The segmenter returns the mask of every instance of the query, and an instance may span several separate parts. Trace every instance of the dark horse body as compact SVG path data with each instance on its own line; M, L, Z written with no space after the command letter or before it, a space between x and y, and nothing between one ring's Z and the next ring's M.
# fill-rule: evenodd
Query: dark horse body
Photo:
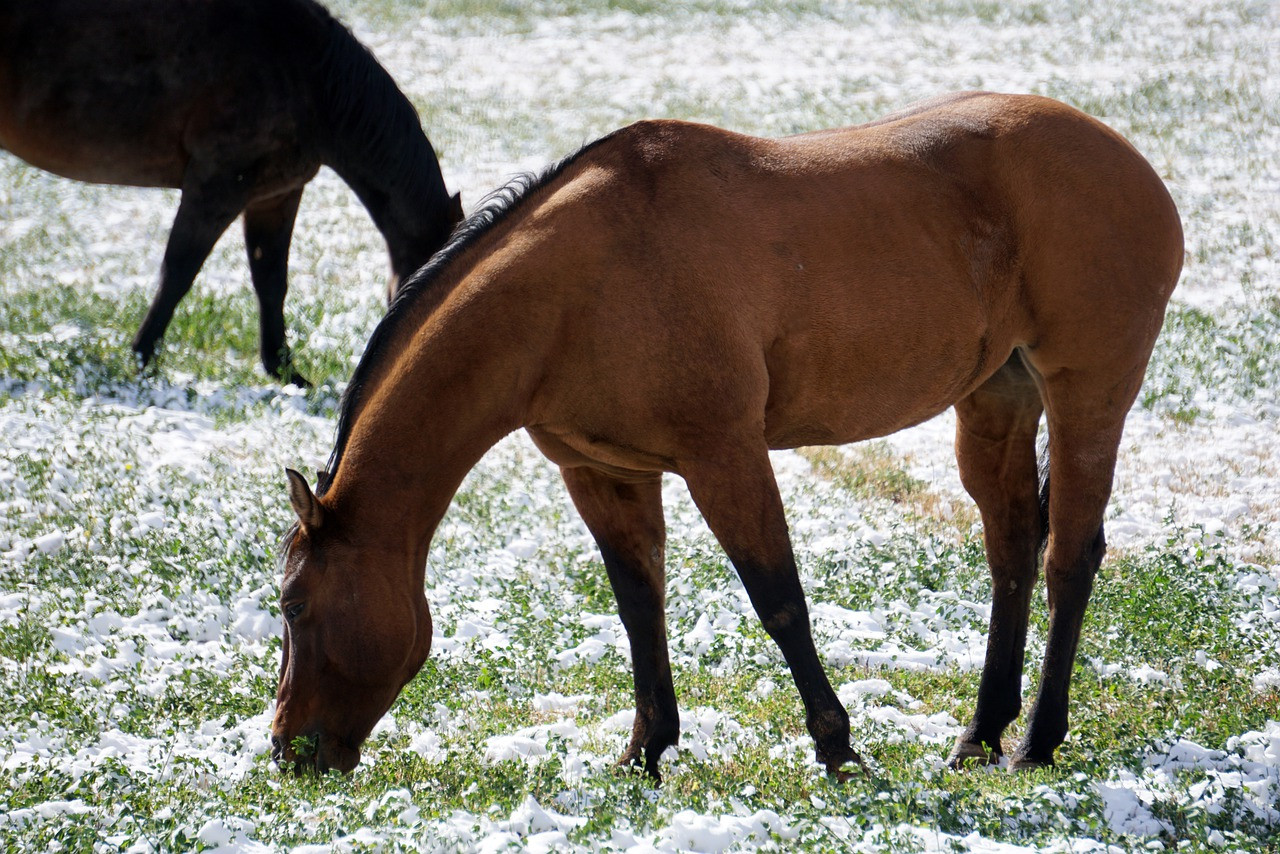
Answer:
M149 361L178 304L220 235L241 211L253 283L260 303L262 361L269 374L300 380L291 367L283 317L288 249L303 188L322 165L329 165L353 188L389 244L393 275L392 290L442 246L462 213L457 199L448 195L435 154L410 103L368 51L314 0L0 0L0 147L49 172L82 181L182 189L181 201L164 255L159 290L132 346L143 362Z
M431 619L422 584L432 535L468 469L503 435L522 426L555 463L599 547L631 642L637 718L623 758L657 774L659 756L678 736L678 716L664 626L662 472L677 472L737 570L763 625L782 651L800 693L819 759L836 775L853 759L849 722L817 656L768 449L849 442L890 433L956 406L956 454L963 483L981 511L994 589L988 648L975 713L952 752L953 765L999 758L1003 731L1019 713L1029 606L1043 547L1050 619L1039 693L1012 765L1021 769L1049 763L1067 733L1068 688L1083 616L1104 548L1103 522L1121 433L1182 266L1183 240L1177 210L1156 173L1122 137L1077 110L1044 98L970 93L931 101L865 126L769 141L682 122L641 122L598 141L460 228L454 240L409 283L379 326L348 389L329 475L317 495L293 472L289 492L299 523L286 540L281 598L285 645L273 737L279 759L296 760L294 737L315 736L314 767L351 769L366 735L430 652ZM1035 445L1041 415L1046 415L1052 492L1042 506Z

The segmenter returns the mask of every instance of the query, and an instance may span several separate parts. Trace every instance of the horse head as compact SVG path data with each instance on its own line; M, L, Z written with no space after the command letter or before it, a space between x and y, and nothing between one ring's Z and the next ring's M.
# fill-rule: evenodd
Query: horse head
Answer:
M410 571L412 558L391 549L356 544L354 532L345 528L335 512L321 503L299 473L287 469L291 502L299 520L286 539L280 604L284 622L282 658L275 715L272 727L272 756L278 763L323 773L331 768L348 773L360 760L360 746L404 686L420 669L430 650L432 626L428 605L420 585L409 597L397 580L397 564Z

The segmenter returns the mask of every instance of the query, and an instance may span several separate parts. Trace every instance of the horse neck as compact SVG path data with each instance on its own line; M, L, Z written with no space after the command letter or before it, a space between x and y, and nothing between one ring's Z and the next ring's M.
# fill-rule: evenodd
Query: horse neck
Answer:
M431 537L466 474L499 439L521 426L530 391L524 362L529 350L508 325L496 322L473 304L437 310L424 326L398 337L411 349L394 358L362 394L363 400L325 499L350 529L386 542L402 542L418 568L424 566Z
M336 22L320 80L323 160L354 190L388 243L396 275L407 278L445 242L453 227L450 200L435 150L422 129L417 112L389 75L355 38Z

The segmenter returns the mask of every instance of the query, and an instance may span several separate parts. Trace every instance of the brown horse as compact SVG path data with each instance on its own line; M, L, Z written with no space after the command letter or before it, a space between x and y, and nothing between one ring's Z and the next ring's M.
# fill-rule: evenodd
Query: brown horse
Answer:
M665 637L661 473L677 472L738 572L763 625L781 649L803 701L818 759L835 775L854 760L848 718L818 660L768 449L882 436L957 407L957 457L965 486L980 508L994 587L988 650L974 717L951 752L953 765L999 758L1003 730L1018 715L1028 611L1042 546L1051 615L1040 690L1013 767L1048 765L1067 731L1068 688L1085 606L1104 550L1103 523L1119 441L1183 261L1182 231L1175 207L1156 173L1124 139L1092 118L1044 97L967 93L935 100L860 127L768 141L678 121L643 121L597 141L535 180L516 186L462 226L451 243L408 283L372 337L341 410L336 449L317 495L292 471L289 496L299 519L283 549L284 650L272 739L278 761L349 770L364 739L429 653L432 628L422 584L430 540L466 472L504 435L522 426L555 464L601 550L633 653L636 711L632 738L621 759L657 775L659 757L678 737L678 714ZM1046 414L1052 494L1040 501L1035 443L1040 414ZM294 747L298 735L315 741L304 757Z
M283 317L288 249L303 188L323 164L330 166L353 188L387 241L393 273L391 291L442 246L461 217L460 199L448 195L436 156L410 103L368 51L314 0L0 0L0 146L35 166L80 181L182 189L181 200L164 256L158 293L132 345L143 366L149 362L178 304L221 234L242 211L252 281L260 304L261 358L269 374L303 384L290 359Z

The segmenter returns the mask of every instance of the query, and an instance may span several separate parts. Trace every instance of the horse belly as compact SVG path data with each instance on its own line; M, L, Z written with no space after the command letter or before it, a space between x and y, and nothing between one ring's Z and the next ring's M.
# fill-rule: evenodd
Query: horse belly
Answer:
M137 113L120 104L117 100L71 99L68 105L59 88L47 88L0 101L0 146L33 166L60 176L86 182L151 187L181 187L187 160L181 141L181 130L171 112Z
M140 152L136 149L113 150L110 146L86 150L85 146L44 141L0 135L0 146L34 167L65 178L90 183L144 187L180 188L185 168L185 161L180 152Z
M873 317L867 322L852 323L839 331L803 331L781 336L766 354L770 384L765 416L765 436L771 447L784 448L815 444L841 444L884 436L934 417L973 389L1004 362L1015 345L1010 335L995 332L978 305L956 300L941 300L934 312L906 312L903 319Z

